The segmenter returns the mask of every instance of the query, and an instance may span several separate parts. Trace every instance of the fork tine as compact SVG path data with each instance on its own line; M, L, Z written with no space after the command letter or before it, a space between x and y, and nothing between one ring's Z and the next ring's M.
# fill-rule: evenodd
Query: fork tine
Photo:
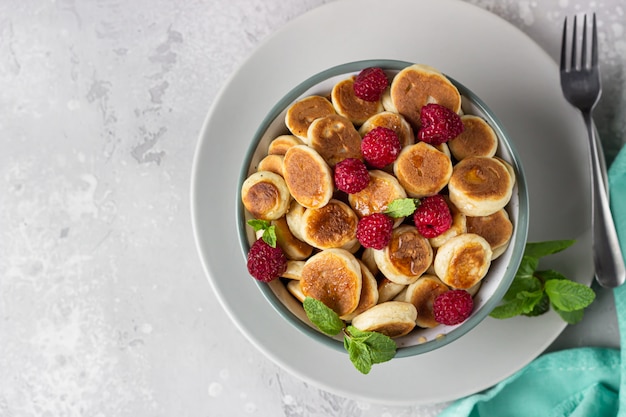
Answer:
M567 34L567 17L565 17L563 26L563 30L561 48L560 70L563 71L566 69L566 56Z
M572 39L571 58L571 68L569 69L573 70L577 68L576 57L577 59L577 52L576 47L577 41L577 19L575 14L573 21Z
M587 15L585 14L583 18L583 32L582 36L581 55L580 68L582 69L587 68Z
M592 23L592 49L591 53L592 53L591 63L592 67L596 67L598 64L598 48L596 20L596 16L594 12L593 14Z

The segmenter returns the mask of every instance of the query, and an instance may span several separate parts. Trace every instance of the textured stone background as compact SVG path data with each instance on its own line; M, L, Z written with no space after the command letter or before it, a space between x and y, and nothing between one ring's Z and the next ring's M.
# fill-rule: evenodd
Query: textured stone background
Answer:
M320 0L199 0L191 1L139 0L3 0L0 4L0 296L0 415L9 417L46 416L212 416L254 415L265 416L432 416L443 407L389 407L357 402L318 390L284 372L253 348L230 323L209 288L196 253L189 216L189 183L194 149L205 115L228 76L261 41L291 19L328 1ZM624 60L626 45L623 23L625 1L596 0L588 6L598 12L605 93L595 116L610 159L625 137ZM556 59L563 16L586 10L575 0L524 1L470 0L517 25ZM595 333L572 333L560 343L614 343L617 329L610 323ZM611 313L610 298L606 298L586 321Z

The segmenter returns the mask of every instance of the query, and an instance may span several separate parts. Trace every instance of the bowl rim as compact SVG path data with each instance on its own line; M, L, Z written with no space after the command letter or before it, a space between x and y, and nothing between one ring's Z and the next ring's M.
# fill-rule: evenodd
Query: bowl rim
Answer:
M499 140L499 146L503 146L511 156L510 164L515 172L518 203L518 217L510 244L514 249L504 273L504 277L492 295L478 312L474 313L466 320L453 328L442 337L438 337L420 344L398 347L395 358L410 357L443 347L464 335L482 322L499 303L509 287L521 262L528 233L529 217L529 196L524 171L519 154L502 124L491 109L474 93L457 80L443 73L455 86L461 95L465 97L487 117ZM379 67L384 70L398 71L415 64L415 62L391 59L368 59L339 64L316 73L298 84L289 91L271 108L257 128L247 149L240 171L235 203L238 235L243 258L245 263L250 246L248 240L245 210L241 201L241 185L248 175L249 167L254 154L268 127L286 108L314 86L330 78L344 74L357 73L361 70L370 67ZM279 314L293 326L313 339L332 349L347 353L342 342L319 331L308 325L290 311L276 295L268 284L254 280L257 287L266 299Z

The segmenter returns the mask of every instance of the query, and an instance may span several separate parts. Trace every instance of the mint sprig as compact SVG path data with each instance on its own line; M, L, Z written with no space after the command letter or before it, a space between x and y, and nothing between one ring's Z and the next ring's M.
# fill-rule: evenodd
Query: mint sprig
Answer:
M410 198L399 198L401 199L396 199L389 203L384 213L393 218L407 217L414 213L420 203L420 199Z
M552 241L527 243L522 260L512 283L503 298L502 303L491 312L490 316L499 319L505 319L520 315L533 317L546 313L551 308L567 323L574 324L582 320L584 309L590 305L595 299L595 292L590 288L582 284L572 281L559 272L552 270L538 270L540 258L560 252L571 246L576 241L572 240L556 240Z
M277 241L275 226L270 223L269 221L256 219L251 219L246 223L253 228L255 232L263 231L261 238L269 245L274 248L276 247Z
M344 333L344 347L348 353L351 361L357 370L364 374L368 374L374 364L389 361L395 356L397 348L396 344L392 339L385 335L377 332L363 331L351 325L346 326L345 324L336 313L322 302L312 297L306 297L303 303L304 309L309 319L323 332L331 336L337 336L342 330Z

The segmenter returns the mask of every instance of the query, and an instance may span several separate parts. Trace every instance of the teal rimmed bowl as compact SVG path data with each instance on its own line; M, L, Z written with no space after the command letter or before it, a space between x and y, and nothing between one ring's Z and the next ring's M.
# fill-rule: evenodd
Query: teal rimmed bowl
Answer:
M398 346L396 358L407 357L425 353L447 345L476 327L498 304L511 284L521 261L526 243L529 218L528 192L523 169L519 156L500 122L486 104L469 89L456 80L448 77L462 95L462 109L465 114L473 114L484 118L494 130L499 141L496 155L509 163L515 171L516 181L512 197L506 208L514 228L510 242L505 252L492 262L489 272L483 279L480 289L474 298L474 309L471 316L462 323L455 326L441 325L431 329L416 328L408 335L395 339ZM255 133L244 159L240 173L237 207L237 226L242 253L245 262L250 246L255 241L255 234L247 224L247 220L251 218L241 203L241 186L267 152L268 144L277 136L289 133L284 123L285 113L291 104L301 98L311 95L328 96L334 84L368 67L380 67L391 76L414 63L395 60L366 60L347 63L333 67L312 76L293 88L270 110ZM307 318L301 303L290 294L281 279L267 283L256 282L261 293L278 313L276 320L286 320L299 330L311 337L313 343L319 343L340 351L345 351L341 337L330 337L320 332Z

